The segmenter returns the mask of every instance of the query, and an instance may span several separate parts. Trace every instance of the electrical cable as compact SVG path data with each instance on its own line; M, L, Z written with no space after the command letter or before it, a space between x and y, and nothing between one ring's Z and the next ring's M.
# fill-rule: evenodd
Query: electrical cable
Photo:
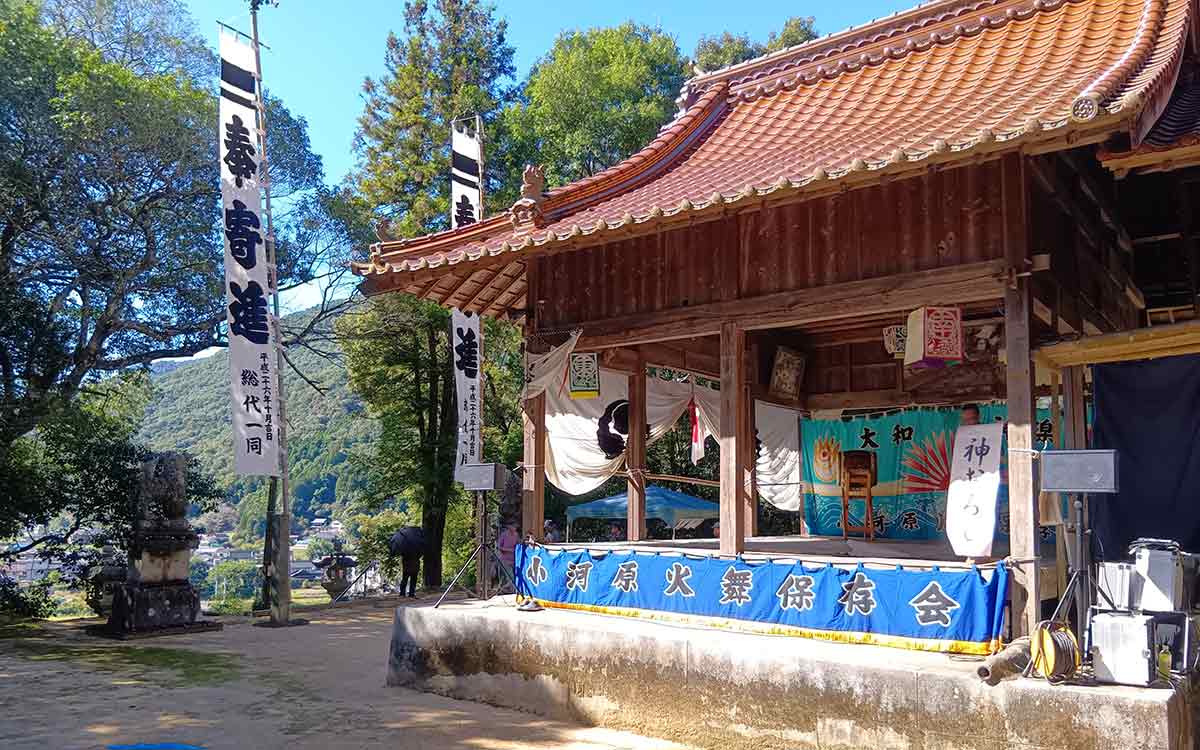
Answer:
M1081 653L1078 640L1066 623L1047 620L1037 623L1031 641L1031 658L1028 669L1036 672L1053 684L1060 683L1073 676L1081 663Z

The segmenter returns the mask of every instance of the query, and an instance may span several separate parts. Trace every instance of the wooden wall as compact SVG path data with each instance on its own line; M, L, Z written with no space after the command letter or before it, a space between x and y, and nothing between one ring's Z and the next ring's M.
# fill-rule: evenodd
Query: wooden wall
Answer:
M591 321L861 280L1003 258L1002 229L1005 210L1001 193L1001 170L1014 168L1016 155L947 170L930 170L915 177L785 205L764 207L651 236L632 238L578 251L540 257L536 259L540 303L535 327L550 331Z

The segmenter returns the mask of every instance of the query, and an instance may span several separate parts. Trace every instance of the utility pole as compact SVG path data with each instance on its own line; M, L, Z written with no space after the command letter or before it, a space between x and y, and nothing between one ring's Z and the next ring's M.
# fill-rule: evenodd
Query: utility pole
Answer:
M272 326L276 350L276 389L279 419L277 430L279 445L279 475L269 479L268 524L264 549L268 570L268 585L271 595L269 601L271 622L275 625L288 625L290 620L291 591L290 586L290 527L291 523L287 443L286 437L287 423L286 401L283 378L283 346L280 325L280 307L278 287L276 247L271 208L271 186L266 145L266 117L257 16L258 10L264 0L250 0L251 28L258 90L257 105L257 129L260 150L261 182L264 189L264 204L267 259L270 275L273 310Z

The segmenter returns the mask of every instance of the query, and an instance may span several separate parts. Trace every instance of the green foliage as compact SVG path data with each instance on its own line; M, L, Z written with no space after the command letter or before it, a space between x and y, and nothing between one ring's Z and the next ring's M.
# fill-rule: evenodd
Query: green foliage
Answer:
M367 490L368 457L381 430L377 421L368 418L361 400L348 387L346 370L337 351L330 357L309 348L298 346L287 355L296 368L325 391L320 393L286 365L282 372L287 401L290 472L295 530L303 529L315 515L331 516L341 513L349 502ZM153 377L154 394L137 437L153 450L183 450L195 455L225 495L227 505L197 520L209 532L236 530L234 544L260 541L265 527L266 482L256 477L240 477L233 472L231 412L223 406L228 400L228 353L220 352L206 359L186 363ZM308 312L284 316L285 327L303 328Z
M394 533L402 527L416 525L417 519L411 513L387 510L371 516L363 516L358 519L358 529L359 537L356 555L360 570L371 564L379 563L381 574L388 580L397 579L401 573L401 558L390 553L388 543Z
M7 576L0 574L0 618L25 619L45 619L53 615L55 610L55 604L49 581L44 581L22 586Z
M79 578L106 543L123 550L133 526L133 499L137 497L141 463L149 452L132 438L151 392L147 377L131 373L90 386L71 403L54 406L37 430L14 441L6 450L0 450L0 539L15 538L20 542L0 552L0 560L30 549L61 560L70 578ZM188 469L188 498L197 508L207 508L219 494L210 480L194 462ZM87 540L77 540L80 530L88 530Z
M320 538L314 538L309 540L307 549L308 559L312 562L334 553L334 546L331 540Z
M779 32L772 32L765 44L754 42L747 34L734 34L727 31L717 35L701 37L693 54L693 65L701 71L709 72L746 61L766 54L813 40L817 37L813 17L790 17Z
M201 599L210 599L214 594L214 586L209 577L212 567L209 563L201 559L195 557L191 559L189 567L189 580L195 590Z
M697 69L707 72L713 71L755 58L765 53L764 46L755 42L746 34L736 34L726 31L717 36L704 35L700 38L693 54L693 63Z
M181 6L170 0L54 0L44 8L29 2L6 0L0 7L0 196L0 452L72 400L81 388L104 373L147 364L161 357L187 355L224 341L219 326L224 320L217 201L215 64L199 43ZM270 101L273 143L276 131L288 140L272 153L272 183L310 191L322 182L320 160L308 150L304 121L291 117L278 102ZM280 221L281 280L286 284L313 273L315 247L328 254L342 248L348 232L314 234L303 229L314 217L306 214L300 222Z
M52 595L54 609L53 616L57 619L69 619L94 617L97 615L88 604L81 593L57 590Z
M507 42L505 22L494 17L494 7L475 0L411 0L405 4L404 37L389 34L385 61L387 73L381 80L367 79L364 84L366 104L355 146L361 161L356 185L369 209L393 219L392 229L400 236L412 236L447 228L449 197L449 130L452 119L478 113L489 115L512 99L513 91L503 85L513 74L513 49Z
M238 598L240 597L224 597L226 598L214 599L209 602L207 611L215 615L220 615L243 616L251 614L254 603L254 598L250 597Z
M503 114L505 136L513 141L509 169L517 170L522 162L546 164L548 181L563 183L592 175L619 162L649 143L674 112L674 101L684 80L685 60L672 37L657 29L627 23L614 27L560 33L549 53L537 62L524 88L525 104L512 106ZM519 171L514 171L509 184L520 185Z
M218 563L212 567L206 578L213 589L215 597L219 599L244 598L253 598L262 587L262 568L257 562L245 560L231 560Z

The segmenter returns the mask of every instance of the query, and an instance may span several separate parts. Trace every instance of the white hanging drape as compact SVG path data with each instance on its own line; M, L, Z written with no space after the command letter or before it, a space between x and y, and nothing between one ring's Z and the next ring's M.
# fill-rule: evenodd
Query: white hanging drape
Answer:
M758 494L765 500L781 510L792 511L801 511L803 507L803 497L801 479L799 414L795 411L762 401L756 401L755 406L756 431L759 444L755 469Z

